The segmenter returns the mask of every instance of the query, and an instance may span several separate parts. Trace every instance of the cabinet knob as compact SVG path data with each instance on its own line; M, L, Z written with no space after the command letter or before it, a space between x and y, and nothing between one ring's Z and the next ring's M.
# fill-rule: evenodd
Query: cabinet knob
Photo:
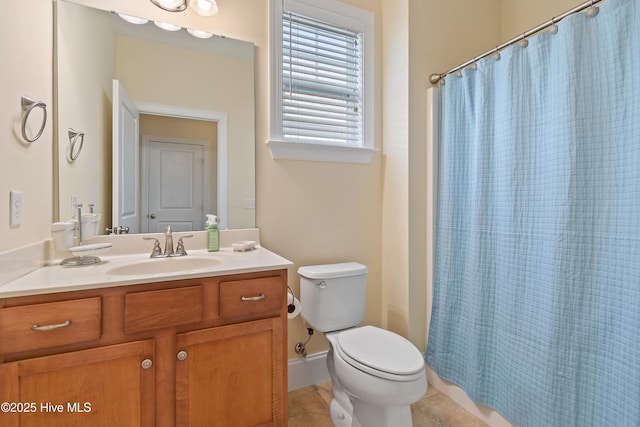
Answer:
M141 367L144 369L148 369L152 367L153 363L151 359L144 359L141 364Z
M185 360L187 357L188 356L186 351L181 351L177 353L177 359L181 361Z

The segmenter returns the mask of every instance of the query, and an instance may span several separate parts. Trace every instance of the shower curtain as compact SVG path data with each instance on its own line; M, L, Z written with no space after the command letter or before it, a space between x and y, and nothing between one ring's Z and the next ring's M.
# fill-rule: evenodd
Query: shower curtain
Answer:
M516 44L502 52L501 59L488 58L478 63L477 70L465 69L462 77L448 76L441 92L437 225L433 306L426 361L441 377L460 385L475 402L494 408L518 427L535 426L567 427L640 426L640 3L636 0L608 0L594 19L578 13L560 21L558 34L547 32L532 38L525 49Z

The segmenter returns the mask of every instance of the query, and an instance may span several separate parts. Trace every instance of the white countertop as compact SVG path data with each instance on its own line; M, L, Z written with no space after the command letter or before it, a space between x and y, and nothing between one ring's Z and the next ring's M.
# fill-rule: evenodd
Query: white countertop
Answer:
M0 298L71 291L176 280L265 271L291 267L292 262L262 247L258 246L255 250L244 252L235 252L228 246L217 252L208 252L202 249L189 251L185 258L193 257L205 262L207 257L212 260L212 264L198 267L197 269L145 274L112 274L118 267L141 263L149 262L149 252L121 255L116 251L115 255L99 255L101 263L85 266L61 266L59 260L51 265L45 266L16 279L0 285ZM156 258L152 262L172 262L173 258Z

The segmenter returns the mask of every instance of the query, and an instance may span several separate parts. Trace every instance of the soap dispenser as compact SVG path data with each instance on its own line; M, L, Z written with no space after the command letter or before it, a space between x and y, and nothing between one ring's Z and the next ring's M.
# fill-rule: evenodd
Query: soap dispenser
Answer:
M206 214L207 221L206 219L207 246L207 250L210 252L218 251L220 247L220 242L217 216L210 214Z

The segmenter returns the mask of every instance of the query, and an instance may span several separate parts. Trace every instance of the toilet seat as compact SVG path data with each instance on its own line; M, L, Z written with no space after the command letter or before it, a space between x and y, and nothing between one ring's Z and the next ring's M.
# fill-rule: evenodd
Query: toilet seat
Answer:
M401 336L389 331L372 326L365 326L340 332L336 338L336 348L338 355L350 365L362 371L378 377L394 381L413 381L425 375L424 362L422 355L413 344Z

